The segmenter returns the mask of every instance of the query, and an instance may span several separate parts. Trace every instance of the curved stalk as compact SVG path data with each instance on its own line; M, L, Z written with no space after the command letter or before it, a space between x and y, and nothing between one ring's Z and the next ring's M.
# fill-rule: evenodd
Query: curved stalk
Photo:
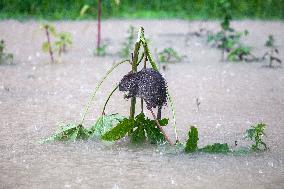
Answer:
M113 94L118 88L119 85L117 84L113 90L112 90L107 99L105 102L104 107L103 105L102 115L106 114L105 113L105 109L108 102L110 98Z
M172 99L171 95L170 95L168 90L167 89L167 94L169 101L171 109L173 116L173 122L174 122L173 124L175 135L176 142L180 141L179 140L177 132L176 121L176 117L175 110Z
M98 90L104 81L113 70L121 64L125 63L126 62L130 62L129 60L125 60L123 61L118 63L111 67L110 71L109 69L108 72L106 74L97 85L93 92L92 91L92 95L91 95L89 100L86 106L85 105L85 109L81 120L81 124L83 124L84 121L87 113L88 113L91 103L93 100Z

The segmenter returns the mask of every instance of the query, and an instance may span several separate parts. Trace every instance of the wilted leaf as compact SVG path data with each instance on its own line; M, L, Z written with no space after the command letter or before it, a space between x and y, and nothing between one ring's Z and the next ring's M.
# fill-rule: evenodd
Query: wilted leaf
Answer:
M198 151L202 152L211 153L226 153L230 152L230 149L227 143L222 144L218 143L214 143L213 145L208 145L198 150Z
M89 136L88 130L83 127L82 125L74 124L67 124L67 125L63 127L58 131L50 137L43 141L43 142L52 141L69 141L67 140L74 141L80 139L88 139L90 135Z

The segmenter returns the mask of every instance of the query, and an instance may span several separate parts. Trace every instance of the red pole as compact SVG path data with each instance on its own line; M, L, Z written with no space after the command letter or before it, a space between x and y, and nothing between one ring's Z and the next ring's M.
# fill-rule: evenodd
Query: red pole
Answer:
M98 26L97 41L97 48L100 48L101 34L101 0L98 0Z

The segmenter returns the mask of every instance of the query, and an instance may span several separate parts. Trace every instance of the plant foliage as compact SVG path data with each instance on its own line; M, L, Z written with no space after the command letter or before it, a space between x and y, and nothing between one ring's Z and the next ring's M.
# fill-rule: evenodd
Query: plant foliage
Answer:
M100 116L97 120L91 127L89 130L89 131L91 134L92 135L100 138L101 136L110 130L121 121L122 121L125 117L118 114L112 114L108 115L104 115Z
M13 62L13 54L9 53L7 53L3 50L5 50L5 42L4 40L0 40L0 64L5 63L12 64Z
M198 135L198 131L196 127L192 126L191 127L188 133L188 139L186 143L185 152L187 153L191 152L195 152L198 148L198 139L199 141Z
M272 68L273 67L273 63L276 62L280 64L282 64L282 63L281 59L277 56L279 54L279 50L278 49L275 45L275 40L273 35L269 35L267 41L266 40L265 45L268 49L268 51L263 55L262 60L263 60L268 57L269 61L269 63L268 67Z
M198 150L199 152L214 153L227 153L231 152L231 151L227 143L215 143L211 145L208 145Z
M255 144L252 144L251 149L254 150L266 150L267 148L266 144L263 142L262 137L265 136L264 129L265 131L266 124L262 123L258 123L250 128L251 129L246 130L246 134L245 138L249 138Z
M180 55L179 55L177 51L170 47L168 48L166 48L162 50L162 51L158 53L158 59L160 63L171 63L180 62L182 59Z
M109 131L102 135L102 139L104 140L111 141L115 141L120 139L126 136L129 136L132 143L143 143L147 141L154 144L160 143L165 141L165 139L163 135L160 131L156 124L155 120L149 120L151 119L145 117L144 113L139 113L134 119L130 118L126 118L124 119L113 128ZM159 122L161 126L164 126L168 124L168 119L163 119L159 121Z
M44 142L53 141L73 141L81 139L88 139L90 136L89 130L85 129L81 124L70 123L70 124L65 125L60 128L57 132L50 137L45 140L44 141Z

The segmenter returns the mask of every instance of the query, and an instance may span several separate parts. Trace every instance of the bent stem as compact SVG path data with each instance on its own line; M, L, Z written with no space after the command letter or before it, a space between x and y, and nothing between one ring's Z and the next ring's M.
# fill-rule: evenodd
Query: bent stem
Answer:
M85 105L85 109L80 123L82 125L85 119L86 115L88 112L91 104L97 92L104 81L113 70L121 64L125 63L126 62L130 62L129 60L125 60L123 61L118 63L111 67L110 71L109 69L108 71L104 77L103 77L94 90L86 106Z
M173 116L173 124L175 135L176 142L179 142L179 140L177 132L176 122L176 118L175 109L173 103L172 98L168 90L167 89L167 94L170 104L171 109Z
M113 94L118 88L119 85L117 84L113 90L112 90L107 99L105 102L104 107L103 105L102 115L105 115L105 110L106 106L109 101L110 98Z
M149 109L157 125L159 129L162 133L165 138L170 145L174 145L173 144L172 142L166 134L162 127L159 123L151 107L150 109Z

